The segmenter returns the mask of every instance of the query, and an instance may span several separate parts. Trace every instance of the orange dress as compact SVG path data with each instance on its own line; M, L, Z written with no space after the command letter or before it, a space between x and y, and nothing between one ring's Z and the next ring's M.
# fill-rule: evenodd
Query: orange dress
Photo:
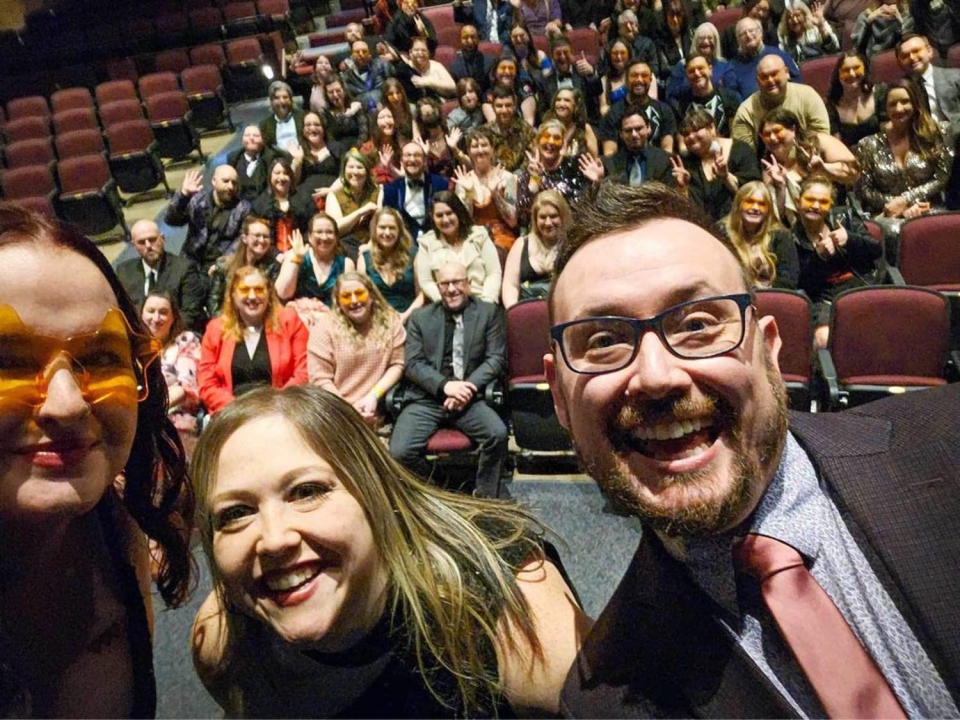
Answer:
M486 203L482 205L475 200L473 206L474 223L487 228L495 245L508 251L518 237L515 231L503 220L498 211L492 195L488 194Z

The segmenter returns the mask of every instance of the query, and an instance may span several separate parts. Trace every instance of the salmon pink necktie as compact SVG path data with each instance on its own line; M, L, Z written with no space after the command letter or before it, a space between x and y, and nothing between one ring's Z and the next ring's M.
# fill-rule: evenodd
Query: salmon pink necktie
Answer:
M906 718L905 714L887 682L834 603L807 569L799 552L787 544L763 535L751 534L734 545L734 559L738 570L759 580L763 599L787 644L829 716L833 718Z

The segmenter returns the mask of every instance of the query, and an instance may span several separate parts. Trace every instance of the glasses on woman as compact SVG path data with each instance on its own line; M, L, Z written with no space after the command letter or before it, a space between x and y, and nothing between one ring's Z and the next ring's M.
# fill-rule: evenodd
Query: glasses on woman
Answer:
M266 297L268 290L265 285L250 285L243 283L236 285L236 289L242 296L246 296L251 293L258 298L262 298Z
M369 295L367 289L359 289L351 291L340 291L338 294L339 301L344 305L348 305L355 302L358 303L364 303L369 299Z
M663 344L674 356L686 359L702 359L718 356L735 350L743 342L746 310L752 304L749 294L744 293L698 299L672 306L652 318L642 319L614 316L588 317L552 326L550 336L559 346L565 363L573 372L591 375L615 372L629 365L636 356L641 338L649 330L654 330Z
M64 338L41 335L26 327L14 309L8 305L0 305L0 407L7 408L16 404L33 409L41 407L46 401L49 383L62 368L70 371L86 402L93 405L107 401L137 403L148 397L148 385L144 379L147 367L159 356L160 344L155 338L133 332L120 309L110 309L97 330Z

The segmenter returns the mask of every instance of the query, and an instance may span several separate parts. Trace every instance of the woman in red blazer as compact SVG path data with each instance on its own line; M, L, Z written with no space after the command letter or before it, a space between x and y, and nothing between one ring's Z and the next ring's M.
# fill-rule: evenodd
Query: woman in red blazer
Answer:
M214 413L228 404L237 396L256 387L269 384L276 388L305 383L307 379L306 349L309 332L294 310L280 305L269 279L257 267L245 266L237 270L230 280L221 315L210 321L203 336L198 375L200 397L209 412Z

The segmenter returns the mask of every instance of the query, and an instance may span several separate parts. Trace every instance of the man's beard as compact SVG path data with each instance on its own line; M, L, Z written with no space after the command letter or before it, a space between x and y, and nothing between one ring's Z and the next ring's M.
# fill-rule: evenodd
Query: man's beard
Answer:
M664 477L661 484L663 488L683 484L691 494L682 505L662 506L645 498L635 487L635 481L626 465L615 457L616 451L601 457L591 457L574 443L574 448L583 471L595 480L603 493L616 508L637 517L650 529L672 536L698 536L715 534L729 527L741 518L750 504L758 500L755 494L762 486L759 480L782 451L787 431L786 390L778 371L771 359L766 356L766 376L776 403L770 417L761 416L756 418L762 434L755 448L747 448L740 428L740 414L724 400L716 396L708 396L705 402L698 405L701 410L708 405L714 410L713 418L727 435L729 446L733 453L732 480L721 496L716 496L716 474L725 468L711 467ZM650 401L647 406L659 405L661 409L651 419L690 415L693 403L685 398L674 398L663 401ZM611 422L654 413L632 406L622 406ZM693 492L701 484L704 491L698 499Z

